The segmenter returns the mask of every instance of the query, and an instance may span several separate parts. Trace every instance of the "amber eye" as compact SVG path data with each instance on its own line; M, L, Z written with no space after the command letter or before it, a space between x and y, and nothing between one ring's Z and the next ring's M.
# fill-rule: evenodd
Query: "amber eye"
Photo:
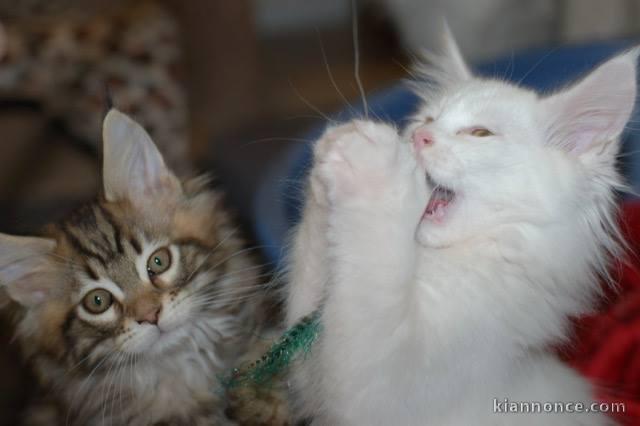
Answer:
M159 249L152 253L147 262L147 271L150 277L160 274L166 271L171 265L171 254L167 246Z
M93 314L100 314L104 312L109 309L113 302L113 298L110 292L106 290L102 289L95 289L86 294L82 302L85 309L89 312Z
M478 137L483 137L492 136L493 134L492 132L485 128L474 128L471 132L470 134L473 136Z
M434 118L430 116L429 116L425 118L424 122L427 124L432 123L434 120Z

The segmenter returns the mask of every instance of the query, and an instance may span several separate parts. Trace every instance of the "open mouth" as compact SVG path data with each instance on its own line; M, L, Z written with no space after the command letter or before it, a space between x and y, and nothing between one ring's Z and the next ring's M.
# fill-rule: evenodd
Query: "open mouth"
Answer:
M426 173L427 184L433 188L423 216L425 218L436 220L444 218L447 209L455 198L455 192L434 180L430 174Z

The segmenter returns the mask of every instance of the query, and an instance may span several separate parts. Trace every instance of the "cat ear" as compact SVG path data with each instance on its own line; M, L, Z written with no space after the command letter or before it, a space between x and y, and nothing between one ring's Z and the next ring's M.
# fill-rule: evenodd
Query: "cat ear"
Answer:
M440 88L451 86L467 80L473 77L471 70L464 59L462 54L447 22L443 19L441 30L439 36L439 47L437 52L423 52L421 56L422 60L416 67L416 73L430 85Z
M603 149L603 145L613 141L621 135L634 107L636 96L636 66L639 50L635 49L610 59L601 65L577 83L565 90L541 100L541 106L547 125L547 140L549 144L559 147L578 156L591 151L596 147L600 147L599 152L615 153L618 149Z
M134 203L144 203L160 197L175 196L181 192L180 182L167 167L159 151L144 128L127 116L115 109L111 109L105 117L103 125L103 176L104 194L107 201L113 201L126 199Z
M48 256L56 246L55 241L43 238L25 237L17 237L4 234L0 234L0 287L4 288L11 299L24 306L31 307L46 301L55 287L57 280L55 265Z
M463 56L446 20L442 24L443 27L441 36L442 38L441 42L443 55L442 57L445 62L446 68L449 72L454 74L455 78L459 80L467 80L472 77L472 73Z

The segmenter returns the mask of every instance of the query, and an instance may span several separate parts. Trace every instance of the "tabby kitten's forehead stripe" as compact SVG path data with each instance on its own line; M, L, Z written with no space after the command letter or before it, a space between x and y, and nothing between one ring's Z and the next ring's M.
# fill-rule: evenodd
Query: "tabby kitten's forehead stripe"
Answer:
M202 179L180 182L166 167L159 153L143 129L123 114L112 110L105 120L104 145L104 197L92 204L82 207L62 222L49 228L49 239L19 238L0 235L0 279L11 298L21 306L18 310L18 336L26 356L31 359L42 384L57 391L49 394L60 408L57 418L45 423L81 425L106 424L146 425L165 421L174 424L219 424L224 415L224 406L217 391L217 377L230 368L258 334L256 328L263 319L262 294L258 284L259 271L249 257L221 205L219 196L207 189ZM16 264L16 253L22 260Z
M125 238L123 226L117 222L111 212L101 203L82 207L58 226L74 251L88 260L95 260L105 268L108 260L125 253L125 243L139 247L139 243L131 243L137 239L132 235L126 235L130 238ZM95 276L94 270L90 275ZM85 265L90 269L90 265Z
M111 227L113 231L113 239L115 243L116 249L118 253L124 253L124 246L122 240L122 232L115 219L108 209L101 204L103 203L99 203L95 205L101 214L101 218L107 222Z

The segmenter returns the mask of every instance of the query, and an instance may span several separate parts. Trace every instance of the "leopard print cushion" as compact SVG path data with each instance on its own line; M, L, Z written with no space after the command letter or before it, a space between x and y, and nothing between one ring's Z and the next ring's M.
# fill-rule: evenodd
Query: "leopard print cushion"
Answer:
M73 135L95 146L100 142L101 123L107 106L107 89L111 94L114 106L130 114L147 129L160 148L171 167L179 173L188 172L188 114L185 90L178 76L181 62L179 33L177 23L167 11L156 2L134 2L90 17L25 21L5 23L0 51L3 55L0 61L0 98L26 98L36 100L42 104L46 112L62 120Z

